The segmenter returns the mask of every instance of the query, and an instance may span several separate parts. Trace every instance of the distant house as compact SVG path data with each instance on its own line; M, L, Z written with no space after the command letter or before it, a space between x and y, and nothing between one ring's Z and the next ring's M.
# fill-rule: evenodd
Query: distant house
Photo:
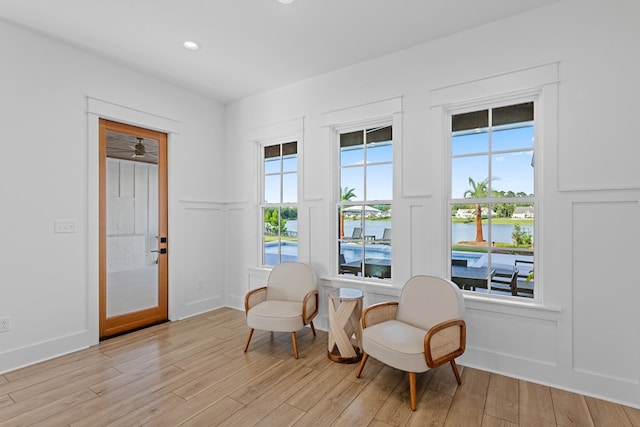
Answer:
M474 218L475 216L475 209L458 209L455 216L457 218L467 219L468 218Z
M529 206L530 207L516 207L511 217L513 219L533 219L534 217L534 211L533 207Z
M457 218L466 219L475 218L476 209L458 209L455 216ZM489 215L489 211L487 207L482 207L481 210L481 215L482 217L486 217ZM490 213L495 216L495 214L494 210Z

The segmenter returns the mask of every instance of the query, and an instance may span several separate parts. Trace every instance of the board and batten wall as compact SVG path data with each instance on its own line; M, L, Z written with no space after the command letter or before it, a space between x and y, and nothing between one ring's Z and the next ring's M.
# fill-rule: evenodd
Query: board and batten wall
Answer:
M459 363L640 407L640 281L635 273L640 239L640 147L637 136L640 63L640 4L630 0L565 1L519 15L232 103L226 107L226 165L227 194L229 199L227 248L234 255L227 271L227 304L241 309L246 290L265 284L269 269L259 267L260 244L258 143L284 137L296 137L302 150L298 229L300 260L311 264L317 274L321 295L321 311L316 324L327 328L327 290L341 285L365 290L365 305L397 298L403 283L413 274L447 275L446 243L446 145L442 121L449 101L472 104L483 97L509 97L535 90L543 109L538 119L541 135L536 156L539 197L536 240L538 247L536 282L540 285L538 301L497 302L467 295L468 346ZM386 284L336 278L335 203L337 192L334 127L381 116L392 118L400 116L394 149L393 280ZM528 72L543 75L533 86L526 86Z
M500 96L506 87L503 79L524 70L556 65L557 82L543 85L557 100L543 110L547 119L555 122L555 133L541 141L540 159L535 160L541 176L537 242L541 305L499 304L467 296L468 348L460 363L640 407L640 288L634 274L640 230L640 145L636 144L640 61L639 3L633 0L565 1L248 98L226 106L10 24L0 21L0 117L4 142L0 168L0 198L4 203L0 232L6 243L0 247L0 316L11 317L11 330L0 334L0 373L97 343L97 120L99 116L169 133L170 318L178 319L226 305L242 309L244 292L263 283L269 270L259 267L258 140L294 135L301 143L300 259L309 262L318 276L322 298L318 324L326 327L326 290L336 286L360 287L366 291L365 305L398 297L402 284L413 274L446 275L446 218L443 141L434 97L444 90L484 81L498 85L483 87ZM384 113L398 121L399 142L394 149L394 278L389 285L335 279L335 204L334 149L331 130L342 112L376 116L376 106L389 106ZM75 220L76 233L54 233L55 220Z

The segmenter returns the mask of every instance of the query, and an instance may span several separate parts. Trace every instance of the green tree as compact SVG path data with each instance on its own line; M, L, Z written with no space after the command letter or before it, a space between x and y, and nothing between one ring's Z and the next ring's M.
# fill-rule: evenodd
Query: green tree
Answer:
M498 217L509 218L511 217L515 209L515 204L511 203L499 203L494 205L494 209Z
M518 223L516 223L513 230L512 235L513 242L515 246L526 247L531 247L532 243L532 234Z
M296 220L297 218L297 208L291 207L282 207L281 210L281 216L283 219L290 220Z
M286 235L287 231L286 226L286 220L280 218L280 213L278 208L265 208L264 220L266 227L267 234L278 235Z
M476 182L469 176L469 184L471 188L464 193L463 198L485 198L488 196L489 178ZM483 242L482 218L481 205L476 202L475 207L476 235L475 242Z
M341 188L341 200L344 201L348 201L356 197L357 197L354 188L349 188L345 186L346 187Z

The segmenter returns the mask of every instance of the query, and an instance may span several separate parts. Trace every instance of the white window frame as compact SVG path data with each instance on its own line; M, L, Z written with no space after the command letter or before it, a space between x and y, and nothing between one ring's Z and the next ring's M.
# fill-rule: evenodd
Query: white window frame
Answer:
M395 153L396 135L393 117L388 118L368 120L345 126L334 127L334 147L335 157L334 196L335 204L333 212L337 212L340 206L348 205L353 206L377 204L386 204L390 205L393 212L393 204L395 192L392 188L392 198L388 200L368 200L364 199L360 201L350 202L341 200L341 192L342 188L341 177L342 168L340 158L341 151L340 140L340 135L352 132L366 131L368 129L382 127L392 127L392 152ZM366 194L366 170L368 167L382 164L391 164L393 180L393 185L395 188L396 172L395 154L393 153L391 163L364 163L365 173L363 188ZM334 233L335 238L334 242L336 255L334 259L338 259L340 239L339 240L340 226L339 221L336 221L336 225ZM334 271L338 276L351 278L351 276L338 273L340 270L339 262L336 261ZM393 278L393 251L392 249L391 260L391 281ZM371 281L381 279L358 277L358 279ZM393 236L389 245L393 248Z
M274 267L269 266L265 263L264 242L265 235L264 232L264 216L263 209L271 207L276 207L280 208L287 207L294 207L298 209L298 216L300 212L301 176L301 161L300 142L294 138L279 138L276 140L266 141L262 141L258 144L260 152L259 155L259 197L260 197L258 206L259 228L260 243L259 244L259 265L266 267ZM283 145L292 142L296 142L296 155L297 193L296 197L297 201L294 203L265 203L265 185L264 152L266 147L278 145ZM282 200L282 186L283 180L282 178L285 173L281 170L278 175L281 177L280 182L280 194ZM279 245L278 258L278 264L282 262L281 245ZM299 232L298 235L298 250L297 259L300 260Z
M533 312L557 312L562 309L545 301L544 254L544 218L540 215L544 213L544 187L549 185L558 187L557 157L558 141L559 62L550 62L469 81L448 85L431 90L431 114L434 139L441 141L441 158L446 167L445 176L450 176L450 163L446 142L450 135L450 123L447 111L453 109L476 104L481 100L497 102L502 98L514 98L538 95L535 171L536 195L539 201L536 207L538 214L536 221L536 243L535 264L536 296L535 301L524 303L520 301L491 299L478 295L465 293L465 298L470 308L509 313L515 313L529 309L532 316L538 316ZM446 253L451 238L445 214L442 224L448 230L441 249ZM450 265L446 261L449 256L442 259L441 273L445 278L450 272ZM450 184L443 183L443 206L449 206L447 202ZM547 159L545 153L553 153Z
M447 142L446 146L447 160L447 176L446 208L449 213L453 205L475 203L479 204L516 203L533 203L534 209L534 234L533 238L536 243L533 252L534 261L538 260L538 223L540 219L539 208L540 199L539 194L541 172L538 171L538 167L534 167L534 195L528 197L506 198L487 197L478 199L452 198L451 192L452 178L452 130L451 125L453 116L461 114L485 110L492 110L503 107L525 103L533 102L534 139L533 156L537 159L538 146L543 144L538 124L540 103L538 91L512 97L508 96L495 97L470 103L465 103L461 106L453 105L446 109L447 123ZM466 294L477 295L491 299L513 299L540 302L538 279L533 281L533 299L521 297L490 293L470 290L462 290ZM451 273L452 253L451 231L452 225L451 215L446 215L447 221L447 230L446 249L449 275ZM487 247L487 254L490 266L492 263L492 251ZM486 154L489 158L496 153L490 148ZM494 176L491 169L491 162L489 162L488 177ZM534 262L534 275L537 268L537 262Z
M331 142L332 158L332 176L330 193L333 195L326 207L330 210L333 230L330 240L332 251L330 264L333 277L341 280L347 276L335 274L339 271L337 245L338 226L339 227L335 201L339 200L340 196L338 175L340 167L339 154L339 141L338 132L367 126L371 123L390 120L393 127L393 198L397 198L401 193L401 186L402 134L402 106L403 100L402 96L396 96L384 99L377 100L362 104L334 110L323 113L321 117L321 123L323 130L323 140ZM392 273L394 277L400 277L394 261L392 260ZM393 283L378 281L378 283L393 285Z

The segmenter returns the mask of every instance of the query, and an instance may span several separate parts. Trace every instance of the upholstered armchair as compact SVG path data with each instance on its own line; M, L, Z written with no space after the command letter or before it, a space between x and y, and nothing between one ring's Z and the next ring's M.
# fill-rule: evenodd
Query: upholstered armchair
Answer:
M247 352L253 333L255 329L277 332L291 332L294 356L297 360L299 356L296 332L308 324L314 336L316 335L313 319L318 314L318 295L314 273L308 265L303 263L292 262L278 264L271 271L266 286L248 292L245 297L245 309L249 331L243 352Z
M409 372L411 409L416 410L416 373L420 373L447 363L451 365L458 384L462 382L454 359L464 353L466 342L466 325L463 319L464 311L464 302L459 287L448 280L436 277L419 275L409 279L402 290L399 302L391 302L376 304L365 309L361 318L363 330L363 357L355 377L360 377L369 355L394 368Z

